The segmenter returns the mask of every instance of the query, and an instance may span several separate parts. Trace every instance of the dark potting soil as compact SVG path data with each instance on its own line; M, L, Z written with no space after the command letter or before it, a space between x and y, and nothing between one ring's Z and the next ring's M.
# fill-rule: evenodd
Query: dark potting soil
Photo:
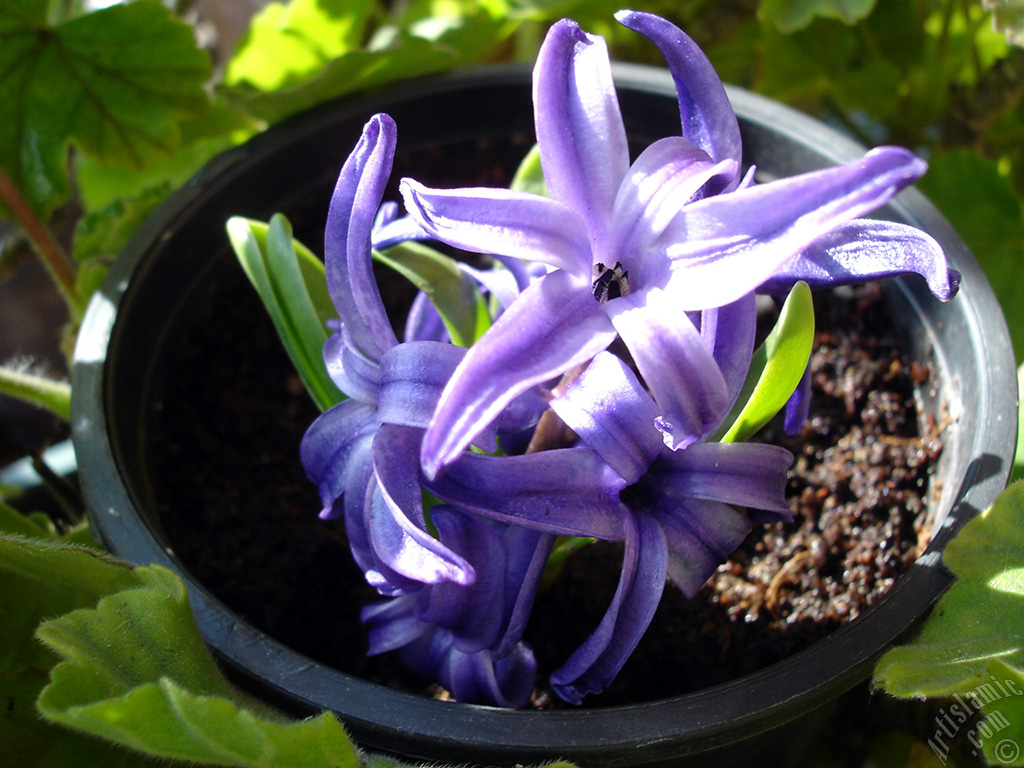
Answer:
M650 629L623 671L606 693L588 698L584 706L605 706L651 700L696 690L763 668L823 638L876 601L915 560L928 536L926 506L930 476L941 451L940 430L931 414L918 415L914 387L927 387L931 371L901 355L877 287L819 299L817 348L814 354L812 416L799 436L787 437L774 425L763 436L790 449L796 457L787 493L795 512L792 523L760 525L692 601L669 584ZM251 288L237 275L201 302L205 313L185 333L167 369L165 390L154 394L154 439L148 460L156 477L154 491L172 547L192 574L241 617L290 647L347 673L429 695L430 683L407 672L392 654L368 659L358 617L361 606L379 597L363 581L348 552L341 523L318 521L319 499L300 468L297 451L302 434L317 413L290 366ZM599 623L618 578L620 552L615 544L598 543L573 555L557 584L538 598L526 637L539 659L540 684ZM558 702L541 688L534 700L537 706L555 706Z

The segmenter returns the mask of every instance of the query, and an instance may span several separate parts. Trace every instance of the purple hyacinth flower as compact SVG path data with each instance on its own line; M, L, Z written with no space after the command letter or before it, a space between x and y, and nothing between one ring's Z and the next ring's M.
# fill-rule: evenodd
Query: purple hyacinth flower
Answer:
M903 148L883 147L845 165L761 185L748 184L740 177L738 128L724 91L700 50L676 27L650 14L623 12L620 21L650 37L663 51L679 88L684 135L657 140L631 164L604 41L566 19L552 26L534 69L535 126L549 197L489 188L435 190L408 179L401 183L407 208L428 234L466 250L523 258L547 264L553 270L528 288L471 350L447 386L424 442L424 468L431 477L454 459L513 396L586 361L621 336L647 382L672 380L672 367L685 367L695 346L679 313L726 305L781 274L778 287L806 276L820 284L862 278L857 259L834 258L851 236L864 248L880 233L869 224L847 231L847 223L880 205L923 173L925 164ZM899 245L887 249L890 273L932 264L938 291L946 266L935 242L914 230L884 226L881 235L896 236ZM660 410L659 427L672 447L682 447L696 439L691 425L677 418L691 394L668 385L654 394ZM798 258L821 237L837 230L843 234L825 250Z
M325 262L329 292L340 319L324 349L325 362L335 384L350 397L321 415L308 429L299 450L307 475L319 488L325 519L343 514L352 553L370 583L384 594L400 594L427 584L450 582L467 586L477 578L470 563L431 535L422 503L423 479L420 475L420 443L445 385L467 350L434 340L398 342L383 305L371 267L371 236L395 152L396 127L387 115L373 116L342 169L329 209L325 241ZM450 502L508 524L519 524L536 531L612 539L621 537L622 523L618 515L618 493L625 484L590 449L582 448L503 458L495 469L492 457L468 453L455 464L451 476L428 490ZM477 435L476 445L493 452L502 433L516 434L535 424L547 402L540 392L528 391L507 403L490 427Z
M473 585L446 583L423 586L416 590L363 608L362 618L369 631L369 656L397 649L404 663L436 680L462 702L514 707L525 706L534 687L536 665L530 648L520 641L554 537L516 527L504 526L441 504L431 510L440 541L469 560L478 577Z
M578 704L586 694L602 691L620 670L646 630L661 598L666 576L691 598L751 529L748 520L730 505L752 507L760 521L787 519L792 513L784 497L787 470L793 456L778 446L747 443L696 443L675 452L665 445L651 423L659 410L631 370L617 357L605 351L597 355L580 377L550 404L563 421L631 484L621 494L626 519L624 559L618 587L602 621L592 634L551 677L552 686L561 698Z

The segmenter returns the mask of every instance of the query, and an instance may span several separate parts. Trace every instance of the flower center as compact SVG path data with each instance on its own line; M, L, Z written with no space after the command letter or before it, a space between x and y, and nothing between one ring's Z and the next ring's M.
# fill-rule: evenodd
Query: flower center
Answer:
M629 292L628 275L628 270L623 270L621 263L617 261L612 268L608 268L601 262L596 263L593 272L593 282L592 286L594 298L601 303L605 303L609 300L626 296Z

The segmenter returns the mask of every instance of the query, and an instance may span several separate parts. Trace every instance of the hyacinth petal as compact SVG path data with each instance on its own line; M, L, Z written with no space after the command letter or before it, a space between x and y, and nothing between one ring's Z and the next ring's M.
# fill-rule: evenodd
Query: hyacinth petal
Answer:
M564 18L551 27L539 52L533 75L533 98L537 141L546 182L550 196L581 214L595 243L607 241L615 197L629 166L628 144L616 94L606 44L603 38L587 34L573 21Z
M449 583L434 584L430 589L426 599L417 606L417 614L420 620L440 626L453 632L455 648L464 653L471 653L492 647L497 641L504 625L504 601L495 598L503 593L506 564L505 549L501 540L501 529L490 521L472 516L447 505L437 505L431 508L431 518L441 542L451 550L460 554L473 566L477 578L470 587Z
M783 296L796 281L803 280L813 287L826 287L871 281L901 274L917 274L923 276L935 297L946 302L957 292L960 276L957 271L949 269L941 246L927 233L905 224L878 220L858 219L822 236L809 245L798 257L782 266L757 290Z
M585 695L602 691L616 676L649 626L662 595L668 566L668 548L662 527L647 514L627 515L625 545L621 575L616 591L602 620L593 633L550 678L551 686L559 696L570 703L579 704Z
M665 534L668 548L668 575L685 596L692 598L728 556L743 541L752 526L741 514L724 503L689 498L682 504L666 498L658 506L656 514Z
M511 400L535 385L548 381L574 366L586 361L607 347L615 339L615 331L599 303L593 300L588 284L582 286L566 271L554 271L530 286L468 352L445 389L423 443L423 464L426 475L433 478L444 465L455 460L487 425L494 420Z
M673 77L677 89L681 114L683 136L703 150L716 161L730 159L740 163L742 159L740 131L735 115L720 79L706 56L691 38L669 21L649 13L623 10L616 14L617 20L626 27L645 36L659 48Z
M681 210L660 239L673 266L668 288L681 309L696 310L727 304L754 290L821 236L883 204L904 187L918 179L927 165L907 150L897 147L881 147L850 163L779 180L694 202Z
M429 630L429 626L418 620L413 614L413 609L420 596L413 593L373 603L361 608L361 622L367 630L368 640L367 656L371 656L395 650L407 645L420 637Z
M377 114L364 127L361 138L343 166L330 203L325 234L325 262L329 294L341 319L359 348L372 359L376 360L397 341L383 305L372 269L371 258L371 230L390 174L397 134L394 122L387 115Z
M399 187L407 208L423 229L436 239L467 251L508 256L537 261L589 278L592 262L589 237L584 222L576 212L555 200L532 194L493 188L431 189L411 179L403 179Z
M373 406L353 400L346 400L341 402L319 416L306 431L300 444L300 458L307 476L320 490L321 500L329 516L333 501L345 492L348 473L367 452L365 441L378 429Z
M678 499L689 498L704 499L747 507L773 513L782 518L791 518L792 511L785 498L786 473L793 462L792 453L778 446L753 443L701 443L690 447L685 451L662 454L662 467L665 492Z
M595 357L580 376L550 405L563 422L619 474L629 484L636 482L648 469L663 447L662 439L654 426L659 413L657 406L625 363L612 353L602 352Z
M812 371L810 359L798 385L787 401L784 412L784 431L789 435L795 435L799 433L809 415L811 400Z
M507 524L560 535L587 536L604 539L616 539L621 536L623 511L618 495L626 483L595 452L584 448L550 450L526 455L496 457L466 452L443 476L431 481L425 481L423 487L435 496L457 507Z
M737 171L735 161L729 160L719 164L713 163L706 153L681 137L668 137L656 141L644 150L630 168L616 195L613 211L615 230L611 235L613 243L607 253L596 253L596 260L610 261L613 254L639 252L659 237L681 208L688 203L709 183L719 177L733 177ZM631 260L628 266L635 279L646 280L641 270L644 265Z
M490 651L482 651L472 654L463 654L454 648L450 653L446 665L447 671L439 677L458 702L473 704L486 704L512 708L524 707L533 691L536 672L536 664L532 651L525 644L519 644L509 655L497 660Z
M746 378L750 365L755 341L757 321L756 297L751 293L723 307L704 310L701 314L700 332L705 345L711 352L722 373L727 388L730 409L738 395Z
M707 435L725 415L729 406L729 393L722 372L691 321L666 292L651 289L636 292L606 304L611 321L623 340L658 406L660 414L656 422L667 445L674 450L686 447Z
M339 331L329 336L324 345L323 358L328 375L341 392L348 397L371 405L376 402L380 384L380 370L378 364L360 352L346 327L342 326Z
M511 652L519 642L530 616L542 574L555 541L555 536L515 526L508 526L501 537L507 553L507 570L505 588L505 605L509 606L507 620L503 635L493 648L496 658L502 658Z
M404 341L437 341L446 342L450 341L450 336L439 313L428 295L420 290L414 299L406 319L403 335Z
M377 411L377 417L380 422L425 429L429 423L441 394L452 374L465 355L467 349L446 343L431 341L401 343L385 353L380 362L381 380Z
M422 430L394 425L382 425L373 441L373 460L378 489L373 494L368 522L371 544L382 562L399 574L428 585L448 581L464 585L472 584L476 578L471 564L427 533L422 506L422 492L418 481L419 473L418 453Z

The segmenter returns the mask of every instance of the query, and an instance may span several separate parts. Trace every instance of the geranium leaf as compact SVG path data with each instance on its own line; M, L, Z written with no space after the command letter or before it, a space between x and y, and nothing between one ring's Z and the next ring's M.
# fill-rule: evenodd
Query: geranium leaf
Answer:
M268 224L238 217L230 218L227 227L230 241L240 263L260 297L297 372L313 399L323 411L345 398L329 377L323 361L323 348L328 336L325 326L326 318L335 315L327 290L323 263L300 243L293 239L290 225L285 217L277 213Z
M791 32L805 27L818 17L838 19L851 24L868 17L877 0L761 0L758 13L761 18L772 22L782 31Z
M719 433L724 431L721 442L743 442L759 430L784 407L803 375L810 357L814 334L814 312L810 289L802 280L796 284L785 301L776 324L764 342L754 353L748 374L732 412L724 421Z
M374 252L374 258L399 272L426 294L437 309L454 344L465 347L471 346L490 326L490 317L482 294L473 280L460 270L453 259L421 243L409 241L395 246L382 253Z
M103 162L143 167L153 156L170 154L179 142L178 120L205 110L209 100L202 87L212 72L208 58L197 46L191 28L174 17L161 3L148 2L119 5L52 24L47 17L48 0L15 0L0 7L0 102L6 106L5 119L0 122L0 163L36 210L45 215L69 195L65 153L70 142L82 152Z
M945 550L944 561L958 579L943 596L917 636L909 643L893 648L882 657L875 670L873 684L900 698L958 695L992 718L998 709L1002 717L1012 708L1016 718L1009 720L1015 729L1003 735L1020 737L1024 731L1024 708L1019 691L1024 691L1024 497L1024 483L1014 483L998 497L992 507L967 524ZM985 742L986 755L990 757L998 742L996 738ZM1002 695L996 684L1007 690L1017 686L1011 697Z
M339 722L329 713L296 723L236 689L218 668L193 621L183 583L168 570L155 566L135 569L143 585L102 598L94 609L77 610L41 625L36 634L60 659L38 701L43 716L62 724L156 756L220 765L259 768L312 768L322 766L357 766L357 754Z
M289 4L270 2L252 19L248 30L228 64L223 81L228 85L248 84L266 92L292 86L318 72L331 61L345 54L361 43L374 4L369 0L293 0Z

